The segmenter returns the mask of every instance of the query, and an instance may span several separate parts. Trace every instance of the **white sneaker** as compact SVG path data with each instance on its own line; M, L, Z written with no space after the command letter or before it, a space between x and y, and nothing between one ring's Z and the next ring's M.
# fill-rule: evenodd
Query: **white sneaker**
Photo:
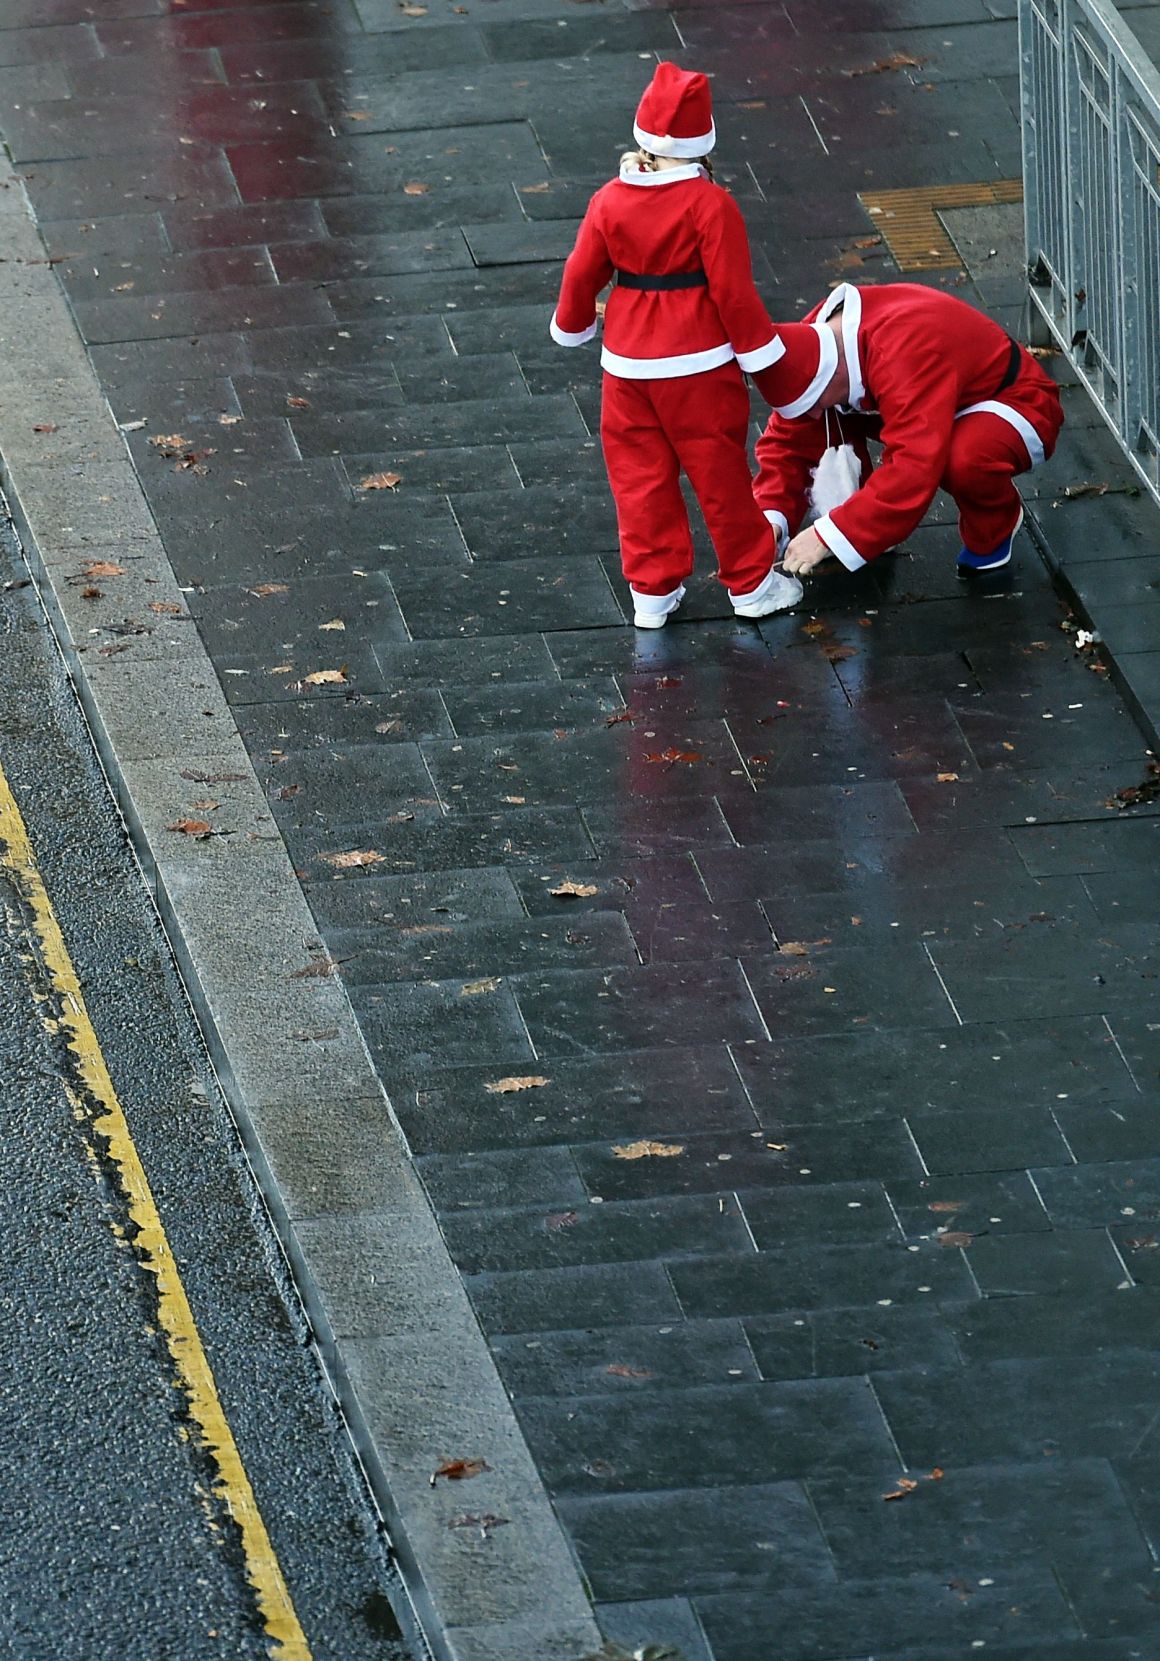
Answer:
M802 600L804 591L801 582L795 577L786 575L772 568L768 575L757 589L747 595L731 595L735 616L748 619L758 619L794 607Z
M664 626L670 616L679 606L685 595L686 588L682 585L668 595L658 596L642 594L630 589L634 605L634 623L637 628L650 629L658 629Z

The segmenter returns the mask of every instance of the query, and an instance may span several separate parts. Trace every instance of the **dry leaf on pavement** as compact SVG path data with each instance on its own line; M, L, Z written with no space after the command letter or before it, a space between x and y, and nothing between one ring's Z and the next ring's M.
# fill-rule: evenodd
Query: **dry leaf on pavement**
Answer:
M390 490L394 492L403 480L403 476L395 472L386 471L367 475L360 481L359 488L364 491Z
M428 184L418 181L411 181L403 185L403 193L409 196L419 196L427 194L431 188Z
M303 683L307 685L346 684L347 680L345 664L342 668L314 671L304 677Z
M590 897L598 893L598 885L581 883L571 880L566 880L548 890L550 896L559 898Z
M682 1155L685 1150L685 1144L669 1144L648 1140L641 1140L628 1144L614 1144L612 1150L615 1157L626 1160L636 1160L648 1157L668 1158Z
M319 856L322 861L338 869L348 869L372 866L386 861L386 856L375 850L351 850L333 853L324 853Z
M42 434L53 434L59 431L59 427L56 423L47 422L34 424L32 429L35 433Z
M495 1081L485 1083L484 1088L488 1093L497 1094L514 1093L545 1086L549 1083L549 1079L541 1075L528 1075L524 1076L511 1076Z
M939 1234L937 1238L940 1246L949 1247L966 1247L970 1245L975 1237L972 1233L964 1231L955 1231L949 1230Z
M485 977L480 979L464 983L460 990L460 997L481 995L494 990L501 984L501 979L497 977Z
M298 409L309 409L311 405L309 400L301 396L287 394L286 402L291 408Z
M440 1477L450 1481L458 1481L471 1478L491 1469L486 1460L477 1458L445 1459L430 1477L430 1484L433 1488Z
M126 568L114 562L98 560L93 560L85 563L82 569L82 574L86 579L109 578L125 574Z
M245 592L255 597L262 598L289 592L289 585L277 582L266 582L244 589Z
M206 839L214 834L212 825L207 821L185 818L169 824L166 828L170 831L186 835L196 839Z
M181 605L175 602L165 601L149 602L148 609L159 615L181 615L183 609Z
M335 975L338 971L338 962L331 959L318 959L290 973L289 979L325 978Z
M914 1479L902 1477L899 1481L896 1489L887 1493L882 1496L884 1501L897 1501L906 1497L918 1488L918 1482Z

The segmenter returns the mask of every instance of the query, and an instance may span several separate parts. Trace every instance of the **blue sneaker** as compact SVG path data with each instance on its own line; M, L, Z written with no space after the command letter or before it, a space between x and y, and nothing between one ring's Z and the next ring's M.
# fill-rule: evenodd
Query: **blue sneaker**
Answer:
M957 558L957 570L959 575L964 577L996 571L1010 562L1013 539L1022 526L1024 514L1021 506L1017 522L1009 534L992 552L985 554L976 554L963 545Z

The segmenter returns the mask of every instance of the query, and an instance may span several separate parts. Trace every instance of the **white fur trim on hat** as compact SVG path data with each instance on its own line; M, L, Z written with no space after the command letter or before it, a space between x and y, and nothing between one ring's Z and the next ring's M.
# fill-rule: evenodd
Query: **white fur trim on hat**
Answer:
M776 413L787 419L794 419L803 415L812 408L832 378L838 364L838 345L832 330L824 324L815 322L811 326L817 334L820 342L820 354L819 365L814 377L803 393L789 404L776 407Z
M706 135L682 138L651 134L634 123L634 137L641 148L651 154L668 158L696 158L707 154L715 147L716 141L715 123L711 123L709 131Z
M635 162L629 161L621 167L619 177L621 182L634 186L655 187L709 176L706 171L696 160L681 167L652 172L643 171Z

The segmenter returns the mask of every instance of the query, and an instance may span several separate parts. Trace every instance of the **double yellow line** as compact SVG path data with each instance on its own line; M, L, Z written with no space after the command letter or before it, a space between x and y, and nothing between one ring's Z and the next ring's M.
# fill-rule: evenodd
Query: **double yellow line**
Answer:
M48 1033L65 1035L72 1062L72 1078L62 1080L70 1103L98 1140L100 1153L114 1168L134 1232L132 1245L142 1269L155 1278L158 1326L166 1345L200 1445L215 1466L214 1494L224 1505L239 1531L246 1572L272 1655L279 1661L311 1661L311 1653L224 1410L157 1207L85 1004L81 986L41 876L22 815L0 767L0 866L26 905L33 947L52 994L40 1002L40 1017Z

